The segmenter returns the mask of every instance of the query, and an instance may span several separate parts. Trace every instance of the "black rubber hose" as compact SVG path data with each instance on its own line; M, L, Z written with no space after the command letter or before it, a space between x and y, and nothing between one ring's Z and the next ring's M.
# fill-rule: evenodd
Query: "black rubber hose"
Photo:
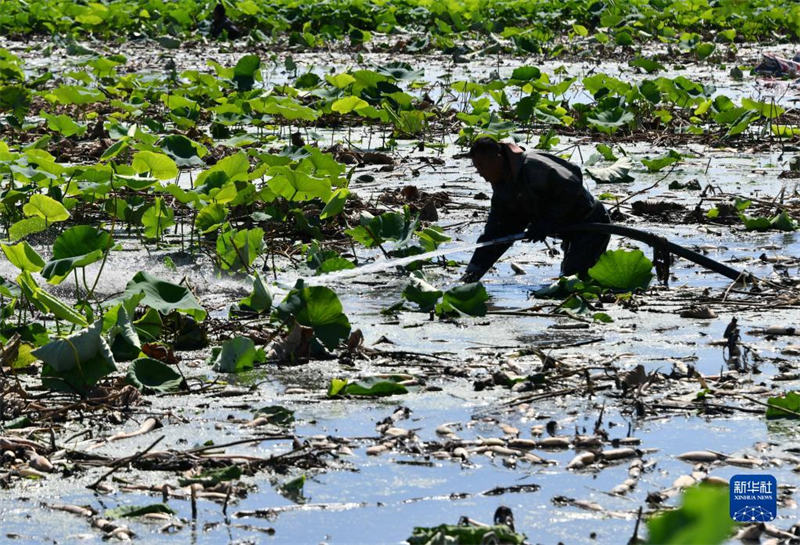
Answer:
M682 246L671 242L665 238L645 231L616 224L600 223L582 223L559 228L559 233L580 232L599 232L622 236L642 242L654 248L670 252L693 262L705 268L725 276L733 281L750 279L751 277L748 273L742 272Z

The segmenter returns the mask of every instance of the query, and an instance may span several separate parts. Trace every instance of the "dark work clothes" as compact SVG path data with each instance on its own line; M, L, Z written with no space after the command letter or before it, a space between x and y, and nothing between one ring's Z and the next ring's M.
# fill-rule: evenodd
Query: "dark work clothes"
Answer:
M210 27L210 36L214 38L218 38L224 30L227 34L228 39L236 39L242 36L242 32L226 15L225 7L220 3L215 8L212 13L212 21Z
M529 224L539 225L550 235L558 233L559 227L588 221L608 223L609 218L602 204L593 197L583 185L582 174L579 167L554 155L530 151L525 153L517 178L494 186L490 212L483 234L477 240L481 242L524 231ZM605 250L609 240L609 235L595 233L576 233L563 236L565 254L561 271L561 275L582 274L591 267ZM467 268L467 273L475 273L479 278L494 264L512 244L508 243L484 247L476 250Z
M610 235L605 233L586 232L582 233L573 233L562 237L562 249L564 253L564 258L561 265L560 276L578 275L582 277L586 275L587 270L593 266L605 251L610 239ZM594 210L580 222L605 223L610 223L609 215L601 202L595 200Z

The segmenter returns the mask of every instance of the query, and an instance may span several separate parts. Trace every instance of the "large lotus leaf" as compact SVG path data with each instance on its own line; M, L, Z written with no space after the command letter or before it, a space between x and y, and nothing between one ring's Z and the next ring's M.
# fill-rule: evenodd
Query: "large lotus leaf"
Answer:
M765 217L751 217L744 214L740 214L740 218L744 225L746 230L751 231L765 231L770 229L771 225L770 219Z
M0 245L7 258L11 263L22 271L37 272L41 270L45 266L45 262L37 252L26 242L22 242L12 246L4 244Z
M30 199L23 207L24 214L29 217L34 216L40 217L48 223L58 222L67 220L70 216L63 204L46 195L38 194L34 194Z
M377 246L387 240L399 241L401 244L407 241L416 226L416 222L409 222L403 213L387 212L376 217L368 213L362 214L359 225L344 232L367 247Z
M381 238L372 233L368 227L359 225L350 229L345 230L345 233L356 241L362 244L366 247L373 247L383 242Z
M603 89L608 95L612 94L623 95L627 93L631 88L630 84L612 76L603 73L599 73L587 77L582 80L584 88L590 93L597 96Z
M249 54L239 59L233 70L233 80L237 85L238 91L246 91L252 89L255 80L258 79L258 72L260 65L260 59L257 55Z
M541 75L541 72L539 68L532 66L519 66L513 70L510 80L515 80L521 82L525 82L536 79L539 79Z
M355 264L345 258L337 257L328 258L322 262L317 270L317 274L325 274L337 271L356 268Z
M23 271L17 278L17 283L28 300L41 312L53 314L56 318L66 320L76 325L84 327L88 325L87 320L70 305L40 287L28 271Z
M346 114L351 112L368 106L369 104L361 98L354 96L348 96L336 100L331 106L332 111L342 114Z
M348 181L344 177L346 166L335 159L332 154L321 151L315 147L307 145L302 149L302 153L307 154L297 165L297 170L311 174L330 178L331 184L338 187L345 187Z
M147 208L142 216L141 221L144 228L144 234L146 238L157 240L161 238L167 229L175 225L174 216L174 210L166 205L160 197L157 197L151 205Z
M223 205L216 203L212 203L201 208L198 212L195 219L195 228L202 234L206 234L218 230L224 224L229 210Z
M337 215L343 211L347 198L350 193L348 189L340 188L333 193L320 214L320 219L323 220Z
M372 70L357 70L350 74L354 79L352 90L352 95L360 95L363 89L375 89L380 82L389 81L389 77Z
M179 134L173 134L164 137L159 144L166 154L172 158L179 167L202 167L205 163L201 160L209 151L201 144Z
M111 347L112 352L116 361L129 361L134 359L139 355L141 348L141 341L131 318L131 313L127 308L127 301L115 306L108 310L104 316L104 329L107 329L108 341ZM142 296L136 296L130 300L135 308L135 302ZM107 326L107 323L113 320L112 325Z
M772 229L787 231L795 231L798 227L796 222L784 211L779 214L774 216L770 219L765 217L751 217L744 214L739 214L739 216L745 226L746 230L765 231Z
M424 77L424 70L414 70L409 63L394 61L381 66L377 66L376 69L378 73L386 75L398 80L402 80L411 81Z
M441 227L434 225L432 225L415 232L415 233L419 239L421 245L426 252L434 251L438 248L440 244L450 241L451 237L445 235Z
M639 250L630 251L622 249L612 251L606 251L588 272L589 276L605 287L614 289L627 291L639 288L646 289L652 278L652 262Z
M615 108L598 112L593 116L588 117L587 120L590 125L599 131L608 134L613 134L618 129L635 121L635 117L633 113L620 107Z
M127 151L130 146L129 139L126 135L123 139L119 140L107 148L103 153L100 158L101 161L106 161L114 158L125 151Z
M472 316L484 316L487 311L486 301L490 299L484 287L480 282L454 287L444 293L442 303L437 306L437 312L444 313L451 313L454 309L458 312Z
M135 175L124 175L117 173L114 174L115 189L128 188L134 191L143 191L155 185L158 180L153 177L146 177Z
M253 340L247 337L236 337L223 343L221 347L214 347L209 360L215 371L229 373L237 373L254 368L254 363L265 361L265 352L261 349L256 349Z
M321 78L316 74L312 72L308 72L298 77L293 86L298 89L310 89L315 87L321 82Z
M663 65L654 58L648 57L637 56L627 63L633 67L638 67L642 69L649 74L657 72L665 69L664 65Z
M704 59L708 57L713 53L716 48L716 44L709 42L701 42L696 45L693 50L699 59Z
M83 86L73 85L62 85L51 92L53 93L47 95L47 99L52 99L66 105L72 104L79 105L87 104L101 101L107 98L99 89L91 89Z
M215 165L199 174L196 180L196 192L203 194L208 194L210 190L216 187L220 187L228 181L248 180L249 162L248 157L245 153L240 151L240 152L230 155L219 161Z
M268 182L268 186L274 193L291 201L305 201L317 198L327 202L331 197L332 189L330 179L319 177L285 166L276 166L269 169L269 174L272 176Z
M741 115L731 125L725 136L727 138L740 134L749 128L752 123L758 119L759 114L751 111L746 111ZM731 112L725 112L721 115L727 115Z
M301 104L289 97L283 97L269 96L252 99L249 103L254 110L261 113L272 115L278 115L289 121L299 120L312 121L316 120L320 116L316 110Z
M227 181L217 188L211 188L208 194L212 202L224 205L229 205L234 206L238 200L238 204L246 204L240 201L248 195L253 195L254 191L251 192L247 182L235 182ZM250 204L250 200L245 203Z
M543 287L534 291L534 296L538 298L546 298L563 299L573 294L581 294L587 293L601 294L602 288L590 281L585 282L576 276L570 276L568 277L561 277L551 285Z
M683 156L674 150L669 150L667 154L651 159L642 159L642 162L649 172L656 172L681 160Z
M262 228L245 229L236 231L228 227L216 240L216 252L221 264L222 269L232 271L250 267L263 249L264 237L264 232Z
M129 367L126 376L126 382L147 393L152 392L159 392L163 393L180 390L184 382L183 377L171 367L160 361L150 358L140 358L133 361Z
M631 159L625 156L620 158L612 164L604 167L592 167L586 168L586 172L598 183L621 183L633 181L633 177L629 175L629 171L633 166Z
M781 116L786 110L782 107L777 105L773 102L761 102L746 98L742 98L742 107L757 112L765 118L774 119Z
M105 251L109 250L113 244L111 235L107 232L88 225L78 225L63 232L55 241L53 247L53 257L44 267L41 274L52 284L58 284L71 273L73 269L84 267L101 259Z
M798 226L796 221L792 217L788 215L786 211L782 211L781 213L775 216L770 220L770 224L772 228L779 230L786 231L793 231L797 230Z
M349 335L351 327L346 315L342 311L342 306L336 294L329 288L322 286L305 287L302 281L298 281L295 287L286 297L277 310L278 316L286 322L292 317L301 325L312 328L316 339L329 349L334 349Z
M338 89L343 89L356 81L356 78L346 73L340 73L342 74L328 75L325 76L326 81Z
M730 495L728 485L703 484L685 489L682 505L677 509L667 511L651 517L647 523L649 537L647 545L716 545L727 541L734 528L735 523L730 517L729 506Z
M142 271L137 273L127 285L123 298L128 298L135 295L144 294L139 304L152 308L165 315L175 311L190 315L198 321L204 320L207 313L188 288L159 279L146 272Z
M23 219L16 222L9 227L9 237L13 242L24 238L29 235L43 231L47 228L47 224L46 220L38 216L35 216Z
M258 313L263 313L269 311L272 305L272 297L270 292L263 282L259 274L256 271L253 281L253 290L248 296L239 302L240 309Z
M120 299L115 301L107 308L103 314L103 331L105 334L109 334L113 327L120 322L119 313L124 308L127 313L128 317L132 317L139 302L144 296L143 294L139 294L125 299Z
M156 342L161 338L164 327L163 321L158 311L150 307L142 317L134 322L134 326L137 334L142 341L147 343ZM141 293L139 297L144 297Z
M43 361L42 376L42 384L49 389L84 394L101 378L116 370L115 364L111 350L102 336L102 320L98 320L94 325L68 337L53 341L33 351L33 355Z
M160 98L164 104L170 111L172 115L192 120L196 120L198 116L200 109L197 102L181 95L170 93L172 94L162 94Z
M140 151L135 154L132 162L132 166L137 173L149 173L150 176L159 180L167 180L177 178L179 171L177 165L170 157L164 154L147 151Z
M81 136L86 132L87 126L76 123L72 118L64 114L56 115L52 115L45 112L41 112L41 116L47 121L47 125L50 130L56 131L66 137L69 137L77 134Z
M31 92L23 86L6 86L0 87L0 111L10 111L21 123L30 106L31 102Z

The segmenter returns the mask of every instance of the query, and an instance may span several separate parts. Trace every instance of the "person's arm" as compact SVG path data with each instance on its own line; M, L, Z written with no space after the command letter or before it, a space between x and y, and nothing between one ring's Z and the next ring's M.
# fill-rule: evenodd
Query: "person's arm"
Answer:
M484 275L513 243L502 243L483 247L475 250L464 274L460 279L464 282L476 282ZM522 230L525 225L517 225L518 222L503 220L494 204L490 210L483 234L476 241L483 242L515 233Z

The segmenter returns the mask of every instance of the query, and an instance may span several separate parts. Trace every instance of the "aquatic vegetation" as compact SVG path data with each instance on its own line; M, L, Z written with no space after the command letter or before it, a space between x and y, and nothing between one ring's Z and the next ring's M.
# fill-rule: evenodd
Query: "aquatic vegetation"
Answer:
M583 543L723 542L733 531L718 484L734 467L773 472L783 480L777 521L740 527L740 539L791 539L793 507L791 429L796 415L797 228L800 124L791 81L753 79L752 66L761 46L788 52L798 39L800 7L773 0L485 1L443 2L350 0L304 4L293 0L144 0L0 2L0 250L0 488L12 502L1 511L7 539L51 538L75 517L106 539L157 540L200 527L211 541L321 541L509 543L572 541ZM733 266L732 284L657 250L652 257L617 237L585 278L558 278L559 246L519 243L478 284L457 282L491 200L464 150L482 134L506 139L580 164L584 182L607 207L615 223L634 225ZM499 508L491 525L475 522L498 502L523 506L516 528L509 508Z

